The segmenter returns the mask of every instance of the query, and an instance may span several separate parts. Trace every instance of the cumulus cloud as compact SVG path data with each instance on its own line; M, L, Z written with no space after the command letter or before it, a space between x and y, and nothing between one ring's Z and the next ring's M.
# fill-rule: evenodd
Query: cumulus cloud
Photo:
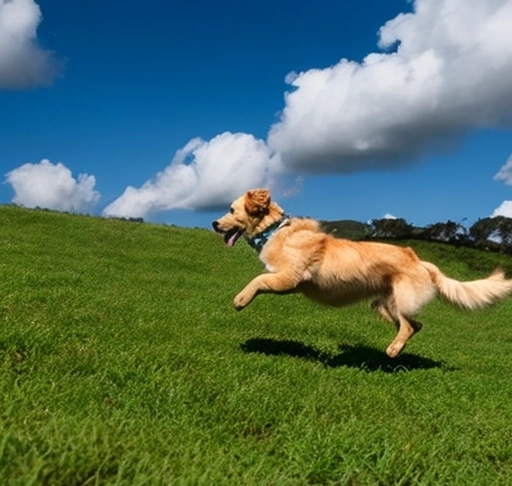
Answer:
M491 216L492 217L503 216L507 217L512 218L512 201L506 200L507 201L503 201L501 205L496 209L494 211Z
M255 139L252 135L224 133L208 142L196 138L179 152L167 168L139 188L128 187L122 196L105 209L105 215L143 217L153 212L181 208L200 209L226 204L249 186L269 185L284 174L301 177L313 173L347 173L372 169L387 169L412 163L431 150L449 150L466 132L484 127L512 127L512 0L415 0L412 13L402 14L384 24L379 32L378 52L370 53L361 63L345 59L328 68L289 73L284 80L292 87L285 95L285 105L277 122L271 127L266 141Z
M276 159L272 157L265 142L247 134L226 132L207 142L199 138L191 140L187 145L177 152L170 165L139 188L128 187L123 194L104 210L104 216L145 217L157 211L177 209L213 209L227 204L245 190L253 187L271 184L271 165L276 163Z
M280 153L285 166L290 170L306 172L330 172L345 173L374 168L382 168L409 163L427 150L448 148L455 138L471 129L483 127L510 127L512 123L512 0L416 0L413 13L399 15L381 28L379 45L384 51L370 54L360 63L343 59L332 67L289 74L286 79L294 89L285 96L286 103L279 122L272 127L268 141L270 148Z
M512 154L508 159L506 163L504 164L500 170L494 177L495 180L501 181L505 183L507 185L512 185Z
M6 174L6 180L12 187L15 194L11 202L26 207L39 207L63 211L81 212L89 208L97 202L100 196L98 192L94 190L95 182L94 175L80 174L77 179L73 178L71 171L61 163L53 164L48 160L44 159L38 164L27 163Z
M42 18L39 6L32 0L0 0L0 88L13 89L29 88L40 85L49 85L59 73L61 65L53 53L40 47L37 40L37 28Z
M504 182L507 185L512 185L512 154L506 162L499 171L494 177L495 180ZM502 202L502 203L499 207L495 209L491 216L492 217L500 216L504 216L512 218L512 201L507 200Z

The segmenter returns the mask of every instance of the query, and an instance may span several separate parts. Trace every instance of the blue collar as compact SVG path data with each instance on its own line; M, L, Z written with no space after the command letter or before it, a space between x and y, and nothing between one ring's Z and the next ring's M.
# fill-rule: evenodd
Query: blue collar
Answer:
M270 237L278 230L289 223L290 218L285 214L280 220L256 235L249 239L246 240L252 248L259 253L260 253L263 247L267 242Z

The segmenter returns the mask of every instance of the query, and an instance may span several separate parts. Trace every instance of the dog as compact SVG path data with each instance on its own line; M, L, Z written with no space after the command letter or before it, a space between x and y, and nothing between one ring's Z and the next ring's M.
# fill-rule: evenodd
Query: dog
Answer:
M335 306L342 306L364 299L373 299L371 307L386 320L396 325L397 334L385 352L391 358L397 357L411 337L422 329L422 324L414 319L421 308L438 295L450 302L470 310L483 307L512 294L512 280L507 280L501 270L497 270L485 279L462 282L447 277L432 263L421 260L411 248L376 242L360 242L337 238L322 231L319 222L313 219L289 217L277 203L272 200L269 189L254 189L248 191L232 203L229 213L212 223L214 231L223 235L226 246L233 246L241 236L256 250L267 271L251 280L234 298L234 307L238 310L244 309L259 293L269 292L276 293L300 292L307 297L324 304Z

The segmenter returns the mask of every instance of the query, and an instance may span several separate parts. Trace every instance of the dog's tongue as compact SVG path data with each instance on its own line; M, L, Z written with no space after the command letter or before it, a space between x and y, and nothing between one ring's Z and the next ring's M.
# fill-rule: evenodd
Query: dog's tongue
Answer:
M241 234L242 233L237 231L230 235L226 238L225 242L228 247L232 247L236 242L241 235Z

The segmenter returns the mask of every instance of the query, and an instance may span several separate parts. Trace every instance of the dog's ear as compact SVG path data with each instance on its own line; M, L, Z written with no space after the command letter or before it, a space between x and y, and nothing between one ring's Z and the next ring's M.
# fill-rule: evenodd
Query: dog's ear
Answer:
M246 192L245 197L245 209L248 214L254 216L262 215L267 214L271 202L270 193L269 189L255 189Z

